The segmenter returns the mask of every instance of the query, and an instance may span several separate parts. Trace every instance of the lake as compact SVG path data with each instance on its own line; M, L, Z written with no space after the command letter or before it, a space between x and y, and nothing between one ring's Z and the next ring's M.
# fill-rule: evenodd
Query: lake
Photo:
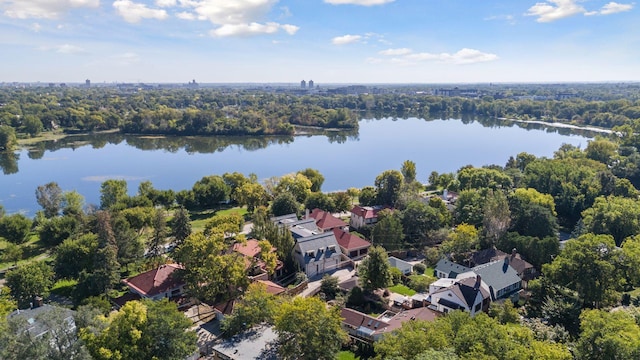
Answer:
M157 189L188 189L203 176L236 171L246 174L254 173L262 180L308 168L318 169L326 177L322 191L333 191L373 184L376 176L386 169L400 169L403 160L412 160L417 164L418 181L426 182L431 171L454 172L465 165L481 166L491 164L504 165L510 157L522 152L549 157L564 143L584 147L596 133L498 120L452 120L396 119L387 118L379 120L362 120L358 132L286 137L147 137L106 134L70 136L56 142L43 142L32 148L19 151L13 156L2 156L0 163L4 174L0 176L0 202L8 213L21 212L31 216L40 208L35 199L35 188L55 180L63 190L76 190L84 196L87 204L98 204L100 184L108 178L127 179L130 195L135 194L139 183L149 179Z

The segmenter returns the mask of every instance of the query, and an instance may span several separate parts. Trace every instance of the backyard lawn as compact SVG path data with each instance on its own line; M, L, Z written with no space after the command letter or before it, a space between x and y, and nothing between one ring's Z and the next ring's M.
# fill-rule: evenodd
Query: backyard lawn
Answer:
M388 288L389 291L392 292L407 296L411 296L416 294L416 291L413 290L406 286L402 284L398 284Z

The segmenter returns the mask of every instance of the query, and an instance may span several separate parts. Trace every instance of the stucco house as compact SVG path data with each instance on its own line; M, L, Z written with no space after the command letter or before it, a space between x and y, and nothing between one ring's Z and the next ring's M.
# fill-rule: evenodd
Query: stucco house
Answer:
M348 232L338 228L333 229L333 233L336 238L341 249L343 253L353 260L357 260L361 259L368 254L368 250L371 246L370 242Z
M177 271L183 269L182 265L174 264L166 264L122 281L125 285L129 287L131 293L136 294L142 298L157 300L164 298L173 298L182 296L184 294L185 284L177 275Z
M361 206L357 205L352 208L351 213L350 221L349 225L354 228L358 229L368 225L373 225L377 223L379 210L380 211L386 208L386 207L378 205L379 206Z
M350 261L347 256L343 254L339 245L333 232L328 232L296 239L296 243L293 250L293 257L300 269L310 278L323 274L326 272L338 269L344 261Z

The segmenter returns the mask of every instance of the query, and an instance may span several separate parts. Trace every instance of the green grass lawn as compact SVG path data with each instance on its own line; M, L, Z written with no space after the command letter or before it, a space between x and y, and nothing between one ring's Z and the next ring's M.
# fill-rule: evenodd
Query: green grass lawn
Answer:
M388 288L389 291L392 292L407 296L411 296L416 294L416 291L413 290L402 284L398 284Z
M192 232L196 232L204 230L207 221L212 217L216 215L228 215L236 213L244 217L248 212L246 207L234 207L226 209L218 210L205 210L207 211L194 212L190 214L191 220Z
M20 245L23 252L22 256L22 260L18 261L18 265L25 264L34 261L44 260L49 258L52 256L45 245L39 241L39 237L35 234L31 234L26 242ZM15 264L8 262L4 262L0 256L0 271L4 270L13 266ZM0 255L4 249L7 245L7 241L0 237Z
M356 355L352 352L348 351L343 351L339 352L336 359L339 360L358 360L361 358L354 356Z

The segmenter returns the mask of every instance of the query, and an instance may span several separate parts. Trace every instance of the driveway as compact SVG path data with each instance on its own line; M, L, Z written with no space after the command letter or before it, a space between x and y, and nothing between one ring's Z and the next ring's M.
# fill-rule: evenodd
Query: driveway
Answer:
M339 279L339 283L343 281L347 280L353 277L356 273L355 269L351 268L342 268L344 269L339 269L335 271L326 273L330 275ZM320 286L321 286L322 278L319 278L309 282L307 288L298 296L307 297L312 296L319 292Z

